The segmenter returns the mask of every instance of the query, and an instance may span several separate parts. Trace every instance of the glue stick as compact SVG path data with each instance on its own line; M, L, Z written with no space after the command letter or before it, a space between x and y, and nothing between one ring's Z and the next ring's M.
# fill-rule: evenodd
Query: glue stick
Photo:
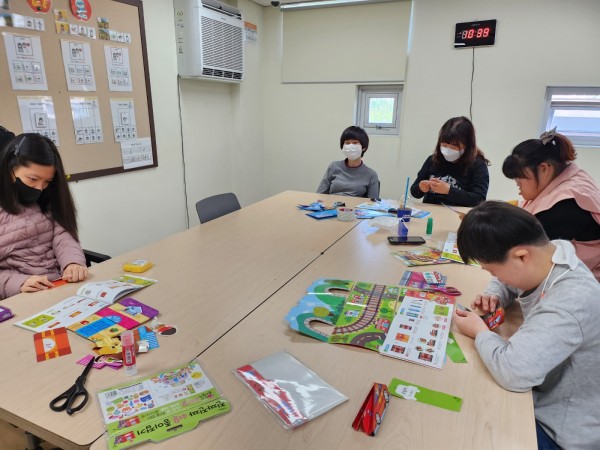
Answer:
M426 232L426 236L427 238L431 238L433 230L433 218L429 217L427 221Z
M132 330L126 330L121 334L122 356L125 374L125 375L129 376L133 376L137 374L136 361L135 349L134 336Z

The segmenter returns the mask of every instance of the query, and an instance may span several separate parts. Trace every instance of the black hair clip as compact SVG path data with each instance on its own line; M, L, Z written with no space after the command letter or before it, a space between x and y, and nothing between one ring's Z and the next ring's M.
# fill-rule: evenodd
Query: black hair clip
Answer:
M539 138L543 145L547 145L550 141L554 145L556 145L554 140L556 133L557 127L554 127L554 128L545 132L541 134Z

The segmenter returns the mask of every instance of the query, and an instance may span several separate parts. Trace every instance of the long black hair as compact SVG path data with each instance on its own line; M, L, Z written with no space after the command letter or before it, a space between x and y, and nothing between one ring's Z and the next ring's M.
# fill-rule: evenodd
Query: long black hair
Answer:
M11 140L0 153L0 207L10 214L19 214L22 209L13 180L13 171L20 166L28 167L32 164L54 167L56 171L54 177L37 201L43 213L50 212L54 220L66 229L77 240L78 236L75 205L70 191L60 155L52 140L35 133L24 133Z
M484 154L477 146L474 126L470 120L464 116L460 116L449 119L440 130L437 143L433 155L433 161L436 166L442 165L445 160L440 148L442 143L445 143L458 146L464 146L464 152L461 156L455 163L458 169L463 173L467 173L474 163L477 158L481 158L489 167L490 163L485 157Z

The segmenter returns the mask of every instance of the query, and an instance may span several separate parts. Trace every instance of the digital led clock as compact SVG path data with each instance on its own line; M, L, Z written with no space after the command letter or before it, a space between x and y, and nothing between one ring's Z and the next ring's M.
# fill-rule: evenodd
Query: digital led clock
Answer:
M456 24L456 29L454 43L454 48L462 48L480 46L490 46L495 44L496 19L492 20L489 20L473 22L459 23Z

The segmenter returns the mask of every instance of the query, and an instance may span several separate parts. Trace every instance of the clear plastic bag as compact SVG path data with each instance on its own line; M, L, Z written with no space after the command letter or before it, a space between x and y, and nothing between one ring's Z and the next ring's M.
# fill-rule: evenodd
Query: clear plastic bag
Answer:
M287 352L282 351L241 367L234 370L235 375L250 389L269 411L277 418L284 428L289 429L297 427L315 418L347 400L348 398Z

